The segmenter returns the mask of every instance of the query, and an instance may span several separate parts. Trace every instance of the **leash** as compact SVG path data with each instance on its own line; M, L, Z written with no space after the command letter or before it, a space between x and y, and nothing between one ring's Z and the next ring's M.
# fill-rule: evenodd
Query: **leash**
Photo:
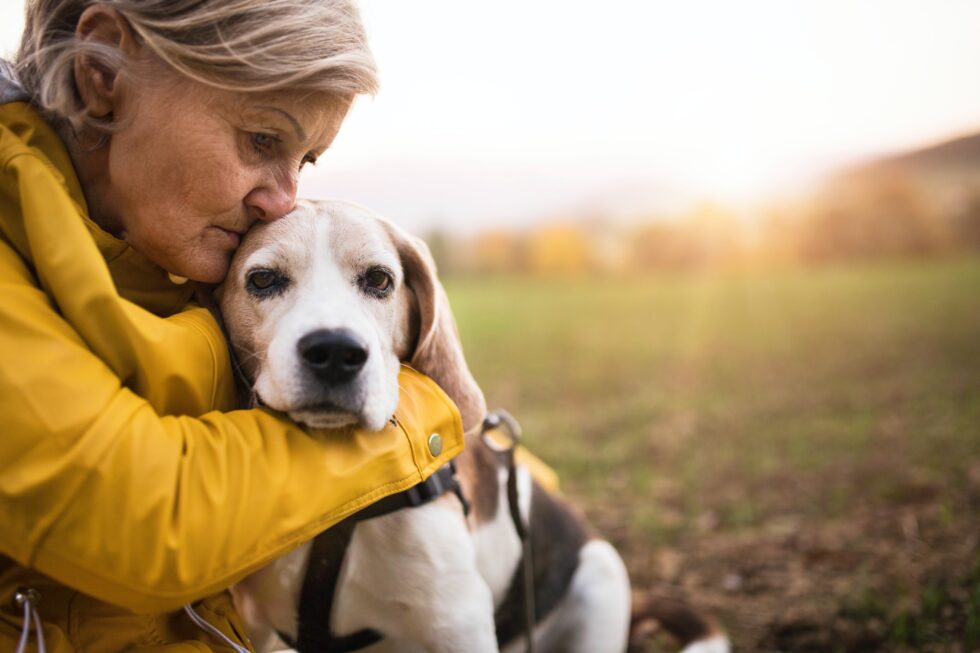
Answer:
M521 572L523 589L524 629L526 644L526 653L534 653L535 601L532 550L530 533L520 513L517 483L517 469L515 459L515 452L522 434L520 426L515 418L502 408L488 414L483 423L481 430L481 440L493 451L504 459L508 469L507 492L510 514L517 534L521 542L523 555ZM492 436L492 432L502 432L506 439L503 443Z

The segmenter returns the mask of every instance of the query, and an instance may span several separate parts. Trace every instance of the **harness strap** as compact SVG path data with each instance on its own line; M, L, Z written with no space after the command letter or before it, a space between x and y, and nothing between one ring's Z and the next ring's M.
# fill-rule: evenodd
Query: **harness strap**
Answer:
M455 461L452 460L430 476L423 482L411 487L404 491L384 498L366 507L346 520L362 521L382 516L401 509L417 507L429 503L449 491L454 492L463 505L464 514L469 515L469 505L462 493L461 487L457 479Z
M346 646L353 637L335 638L330 628L330 623L334 597L346 551L350 543L357 519L348 518L317 536L313 541L307 569L300 594L297 637L295 642L280 634L289 646L303 653L345 652L357 649L362 638L366 646L380 640L382 636L374 631L360 631L354 635L360 635L353 649Z
M535 649L534 641L535 603L532 544L529 531L526 527L520 512L518 501L517 476L513 448L509 453L508 500L511 516L522 545L521 578L523 582L524 629L526 644L526 653L534 653Z
M535 653L534 632L536 616L532 545L530 532L520 514L515 453L521 437L521 429L516 419L505 410L499 409L488 414L482 425L481 438L495 453L503 459L508 469L507 490L508 507L513 524L522 546L522 556L516 581L520 583L520 597L523 608L523 632L525 636L525 653ZM497 430L504 431L504 443L491 435ZM498 620L498 642L503 642L501 628ZM512 600L518 598L509 593L507 598ZM511 627L515 624L507 622L506 626Z
M381 640L384 635L372 629L364 629L345 636L334 635L330 627L333 604L343 562L357 522L379 517L404 508L418 507L434 500L448 491L453 491L463 503L464 510L468 515L469 505L463 498L455 470L455 464L451 461L423 482L407 490L385 498L361 510L316 536L313 540L309 560L300 595L297 636L295 640L282 632L278 633L286 644L300 653L347 653L365 648Z

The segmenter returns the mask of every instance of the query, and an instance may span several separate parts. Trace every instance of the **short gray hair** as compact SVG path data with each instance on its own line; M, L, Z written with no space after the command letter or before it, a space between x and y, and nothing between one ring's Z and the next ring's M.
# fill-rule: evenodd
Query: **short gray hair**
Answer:
M51 119L68 121L75 127L107 128L86 114L75 85L73 61L81 53L93 57L97 65L116 72L122 68L125 58L115 47L76 40L75 29L82 13L88 6L99 3L115 9L125 18L142 44L170 67L186 77L215 88L241 92L263 92L281 90L324 93L339 97L351 97L363 93L375 93L378 74L354 0L97 0L27 0L25 30L15 62L17 77L29 96Z

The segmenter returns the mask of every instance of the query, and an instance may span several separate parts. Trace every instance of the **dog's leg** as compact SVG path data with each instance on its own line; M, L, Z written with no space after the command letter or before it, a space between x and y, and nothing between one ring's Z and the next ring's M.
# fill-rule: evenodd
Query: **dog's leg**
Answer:
M308 541L291 552L275 560L232 587L232 596L254 647L259 652L283 649L284 644L277 635L277 631L296 637L298 606L299 596L311 546Z
M620 556L610 544L602 540L592 540L580 550L580 564L573 578L569 599L572 604L570 608L577 614L575 632L572 638L573 644L568 650L574 653L621 653L627 647L631 610L631 599L630 584L626 568Z
M341 575L333 622L335 633L346 634L365 628L372 628L395 640L416 642L430 653L497 653L493 603L490 591L478 572L473 544L457 500L450 494L435 502L359 523L354 532Z
M610 544L601 540L591 540L579 552L579 563L566 596L550 615L536 629L537 650L546 653L622 653L627 648L631 613L631 595L628 575L622 559ZM506 653L519 653L525 650L523 642L516 642L506 649Z

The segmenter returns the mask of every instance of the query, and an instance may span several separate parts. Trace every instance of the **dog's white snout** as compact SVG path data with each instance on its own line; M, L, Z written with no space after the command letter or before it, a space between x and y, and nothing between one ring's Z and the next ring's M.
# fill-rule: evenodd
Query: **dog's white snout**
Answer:
M313 373L316 378L329 384L339 384L351 381L364 367L369 355L367 346L353 331L346 329L319 329L303 336L296 344L300 360L306 369Z

